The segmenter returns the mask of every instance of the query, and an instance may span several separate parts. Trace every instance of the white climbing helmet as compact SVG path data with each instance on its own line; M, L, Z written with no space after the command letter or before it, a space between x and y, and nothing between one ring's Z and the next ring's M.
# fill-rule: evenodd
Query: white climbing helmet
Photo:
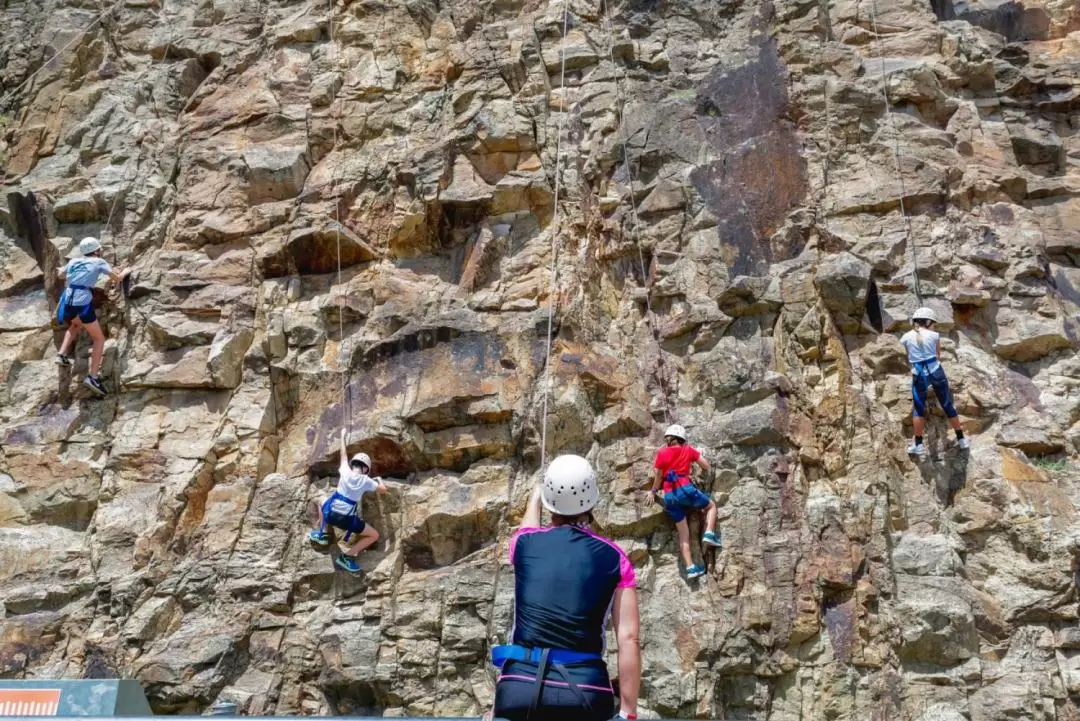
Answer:
M91 237L84 237L79 243L79 250L82 255L88 255L101 249L101 243L97 238Z
M551 513L563 516L574 516L591 511L599 500L599 492L595 473L591 465L585 458L575 455L562 455L551 461L545 472L541 494L541 503Z
M686 431L684 427L678 424L673 424L666 429L664 433L665 438L670 437L674 437L685 442L687 439Z
M937 319L936 315L932 309L928 307L921 307L914 311L911 317L912 321L919 320L927 320L936 323Z
M362 464L369 470L371 469L371 460L369 456L365 453L360 452L354 455L350 460L350 465L358 462Z

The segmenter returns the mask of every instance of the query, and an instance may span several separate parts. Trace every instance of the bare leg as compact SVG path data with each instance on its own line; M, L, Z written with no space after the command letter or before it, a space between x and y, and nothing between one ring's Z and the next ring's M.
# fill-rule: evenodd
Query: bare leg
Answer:
M924 436L925 426L925 418L918 416L913 415L912 422L913 420L914 436Z
M364 530L360 533L360 537L358 541L348 549L347 554L354 557L367 548L377 542L380 536L374 527L367 525Z
M706 532L715 532L717 517L717 508L716 503L710 500L710 502L706 510L706 516L705 520L706 528Z
M64 336L59 352L62 355L68 355L69 349L73 348L77 336L78 330L82 325L81 321L77 318L73 318L69 324Z
M89 371L89 375L96 377L99 372L103 356L103 350L105 339L99 323L95 321L85 326L91 338L93 346Z
M693 563L691 551L690 536L687 519L684 519L676 523L680 550L686 568L692 567Z
M951 418L950 417L949 422L951 427L954 431L958 431L962 430L961 420L960 422L959 416L955 416Z

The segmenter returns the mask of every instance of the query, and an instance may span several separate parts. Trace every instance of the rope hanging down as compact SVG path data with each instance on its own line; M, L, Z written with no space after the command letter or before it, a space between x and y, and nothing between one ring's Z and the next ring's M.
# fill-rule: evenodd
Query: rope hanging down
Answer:
M894 138L893 154L900 191L899 207L901 212L905 228L906 239L911 248L913 268L912 272L913 280L913 288L918 304L922 306L922 297L919 279L919 269L916 242L912 235L910 222L905 205L906 190L903 175L900 152L900 140L888 92L889 74L886 65L884 47L877 25L877 0L872 0L870 7L872 29L877 43L882 77L882 94L885 104L886 112Z
M641 245L640 221L634 189L635 177L633 171L624 121L625 99L623 95L620 79L622 75L621 66L615 61L614 52L615 36L607 0L602 0L601 9L609 35L609 58L615 70L615 83L618 119L618 135L622 151L622 159L628 182L631 208L632 233L638 257L639 268L645 293L646 313L646 322L650 333L657 346L658 369L657 376L663 398L663 408L665 423L672 422L673 414L670 409L663 350L660 343L651 301L647 270Z
M557 135L553 218L551 222L551 257L549 271L549 279L547 337L545 349L545 363L544 367L541 454L540 466L542 471L546 466L547 437L549 410L549 398L551 391L551 360L553 333L553 325L557 291L556 264L558 247L562 146L562 137L567 111L567 97L565 81L566 59L566 39L568 34L569 12L569 0L564 0L562 32L560 47L560 89L562 93L562 112L557 129Z
M70 41L61 48L57 53L47 60L43 62L41 66L31 74L5 96L9 98L15 95L25 87L39 74L49 67L51 63L83 38L95 25L122 5L126 0L119 0L115 4L99 13L89 24Z
M341 371L340 362L344 347L344 314L347 296L343 294L338 299L339 342L338 351L340 387L342 401L343 423L351 428L351 411L347 406L347 388L346 373ZM342 283L340 198L335 196L334 200L335 214L336 266L336 284L341 292ZM329 17L328 26L328 35L331 46L335 44L334 27L334 0L328 0ZM337 99L337 116L333 121L333 142L332 151L336 151L338 146L338 125L341 119L341 100ZM340 65L340 54L335 46L334 50L336 62ZM340 166L335 172L332 180L338 176ZM331 183L336 187L336 181Z

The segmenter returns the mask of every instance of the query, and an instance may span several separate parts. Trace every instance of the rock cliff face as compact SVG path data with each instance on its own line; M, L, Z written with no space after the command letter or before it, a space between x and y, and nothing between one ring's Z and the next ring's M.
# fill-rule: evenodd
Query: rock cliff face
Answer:
M1080 654L1075 577L1080 423L1080 12L1071 0L671 0L569 0L569 6L541 0L119 0L6 0L0 9L0 158L6 202L0 208L0 676L123 676L141 679L156 711L196 711L225 696L252 713L478 714L493 697L486 648L507 633L513 583L505 543L539 471L545 372L551 376L547 451L586 453L600 468L602 528L631 554L642 586L645 712L680 717L937 721L1080 718ZM703 483L718 501L725 544L702 583L681 580L671 526L640 490L667 419L681 421L718 470ZM107 259L137 269L127 296L100 291L110 398L87 397L85 336L73 375L52 364L58 333L49 323L60 289L51 271L84 234L102 235ZM340 430L395 484L391 496L367 501L363 512L384 535L359 579L342 575L302 540L315 502L332 486ZM945 362L973 449L960 455L938 410L929 427L930 459L908 459L909 376L896 338L919 295L943 318ZM547 307L556 309L548 362Z

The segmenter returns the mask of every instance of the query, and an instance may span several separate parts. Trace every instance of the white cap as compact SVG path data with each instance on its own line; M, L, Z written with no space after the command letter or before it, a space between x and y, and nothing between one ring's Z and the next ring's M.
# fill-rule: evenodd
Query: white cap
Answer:
M79 250L82 255L88 255L101 249L101 243L97 238L89 237L84 237L79 243Z
M936 315L932 309L928 307L921 307L912 313L912 320L927 320L935 323L938 322Z
M664 432L664 437L674 437L684 441L688 440L687 439L686 431L684 427L678 424L672 424Z
M585 458L575 455L562 455L551 461L545 472L541 494L541 502L549 512L563 516L575 516L591 511L599 500L599 491L594 470L591 465Z
M349 464L357 462L361 463L370 470L372 466L370 457L365 453L360 452L354 455L351 459Z

